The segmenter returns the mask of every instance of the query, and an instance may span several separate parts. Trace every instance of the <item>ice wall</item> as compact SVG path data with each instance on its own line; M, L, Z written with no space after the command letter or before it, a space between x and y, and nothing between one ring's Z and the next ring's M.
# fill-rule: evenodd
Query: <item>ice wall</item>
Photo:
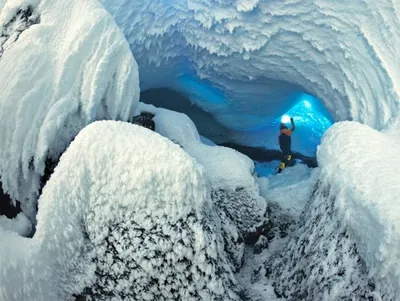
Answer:
M141 85L143 89L165 86L170 87L187 94L196 103L214 114L225 126L247 128L262 125L286 111L291 105L292 96L305 91L321 99L335 120L353 119L377 128L382 128L390 118L398 114L400 85L400 59L397 50L400 46L400 2L388 0L346 1L301 0L279 1L185 0L159 1L101 0L124 32L138 61L141 73Z

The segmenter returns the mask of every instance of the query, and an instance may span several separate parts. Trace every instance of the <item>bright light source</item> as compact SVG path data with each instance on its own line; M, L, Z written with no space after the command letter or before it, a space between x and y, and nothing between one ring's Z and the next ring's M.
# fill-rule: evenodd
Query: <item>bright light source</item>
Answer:
M307 108L311 108L311 103L309 101L305 100L304 102L304 106Z
M287 115L283 115L281 119L281 122L284 123L289 123L290 121L290 117Z

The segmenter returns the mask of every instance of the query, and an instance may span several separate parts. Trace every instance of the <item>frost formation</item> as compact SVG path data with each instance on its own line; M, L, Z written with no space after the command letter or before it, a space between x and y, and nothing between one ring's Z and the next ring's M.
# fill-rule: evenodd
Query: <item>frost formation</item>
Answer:
M17 238L0 229L2 242L0 262L3 274L10 277L0 277L0 300L25 300L29 299L68 300L73 295L84 295L90 300L152 300L191 299L240 300L242 291L233 274L234 267L225 252L221 220L214 210L203 168L175 144L153 132L138 126L120 122L103 121L91 124L78 135L61 159L54 174L46 185L40 198L37 231L32 239ZM8 245L13 239L30 246L16 254Z
M24 212L33 221L35 220L36 204L40 188L40 178L43 176L47 157L57 162L58 157L64 152L70 142L85 125L100 119L127 120L135 109L139 95L139 86L137 66L127 42L112 18L97 1L35 1L10 1L4 3L0 11L0 45L3 50L0 60L0 140L2 144L0 151L0 173L3 189L15 200L19 200Z

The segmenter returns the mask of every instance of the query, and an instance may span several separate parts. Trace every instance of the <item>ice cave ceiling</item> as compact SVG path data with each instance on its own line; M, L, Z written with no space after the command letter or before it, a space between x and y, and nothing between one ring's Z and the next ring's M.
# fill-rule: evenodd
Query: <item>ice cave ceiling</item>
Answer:
M335 120L356 120L376 128L382 128L399 111L400 73L400 59L396 52L400 45L398 12L400 8L400 1L342 1L312 0L269 1L251 0L244 1L222 0L188 0L160 1L101 0L124 32L139 66L141 90L165 87L181 92L206 111L212 113L224 126L241 130L256 128L271 122L289 110L303 93L308 93L320 99Z

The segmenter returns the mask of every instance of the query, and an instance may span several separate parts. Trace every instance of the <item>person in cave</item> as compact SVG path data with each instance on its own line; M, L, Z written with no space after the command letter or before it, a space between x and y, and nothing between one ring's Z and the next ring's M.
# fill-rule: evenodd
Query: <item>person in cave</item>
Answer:
M279 166L278 173L281 173L282 171L292 159L291 150L291 136L294 130L295 130L295 126L292 116L290 119L291 125L290 129L287 127L285 123L281 122L280 126L279 145L282 152L282 158Z

